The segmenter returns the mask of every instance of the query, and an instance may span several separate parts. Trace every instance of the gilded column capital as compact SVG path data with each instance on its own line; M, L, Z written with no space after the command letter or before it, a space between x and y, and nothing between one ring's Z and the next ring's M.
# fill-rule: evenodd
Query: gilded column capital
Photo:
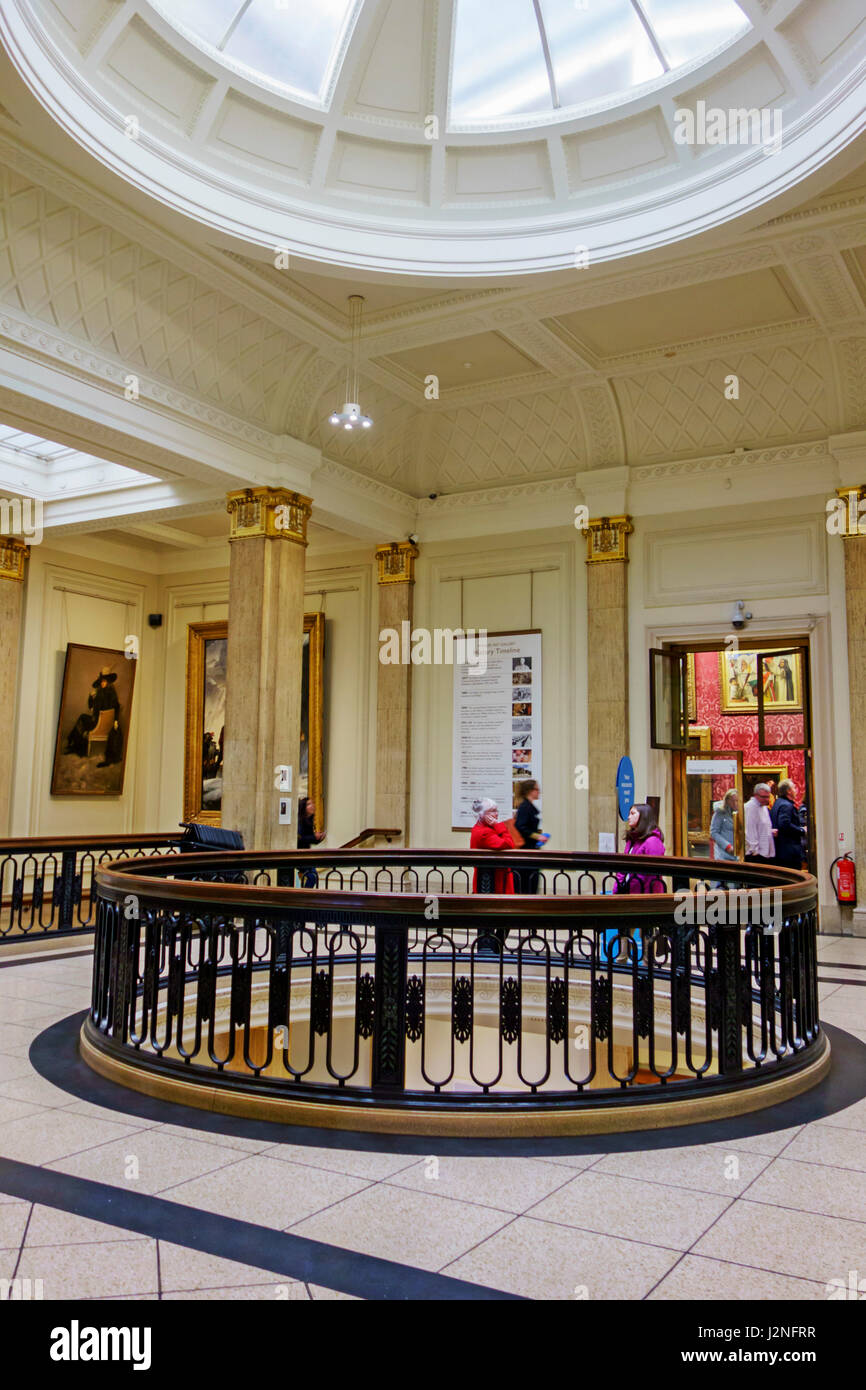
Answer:
M307 525L312 509L311 499L290 490L266 487L258 487L232 492L227 496L227 511L230 517L230 542L249 538L264 537L271 539L282 538L307 546Z
M26 563L30 553L30 547L23 541L14 537L0 537L0 579L6 579L20 582L24 580Z
M417 546L410 541L388 543L378 546L375 551L378 568L378 581L379 585L401 583L414 584L414 563L420 552Z
M836 518L837 525L833 528L836 534L840 534L846 539L866 536L866 484L862 485L846 485L836 489L836 495L845 506L839 510L842 514ZM828 522L828 530L832 524Z
M592 518L586 523L587 535L587 564L617 561L628 562L628 537L634 530L630 516Z

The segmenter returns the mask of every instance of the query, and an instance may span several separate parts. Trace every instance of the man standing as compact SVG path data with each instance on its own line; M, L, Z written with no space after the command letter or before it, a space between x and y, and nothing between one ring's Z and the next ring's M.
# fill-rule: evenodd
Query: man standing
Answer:
M777 837L775 847L775 860L780 866L801 869L803 857L803 845L802 826L796 802L797 786L789 779L781 780L778 786L778 795L769 814Z
M752 797L745 805L745 836L746 846L745 861L771 863L775 858L774 839L777 833L771 822L769 808L771 796L769 785L759 782L754 788Z

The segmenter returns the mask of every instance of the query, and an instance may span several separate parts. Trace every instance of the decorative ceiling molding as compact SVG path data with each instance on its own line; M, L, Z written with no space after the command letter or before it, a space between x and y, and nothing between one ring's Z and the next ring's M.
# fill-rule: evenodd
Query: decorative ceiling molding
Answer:
M605 382L578 390L576 394L583 420L586 439L586 458L591 469L621 465L625 458L625 447L621 420L617 400L612 386Z
M630 482L640 483L680 477L692 477L716 473L726 473L732 470L754 471L758 469L789 465L794 462L813 462L823 461L831 457L828 441L824 439L811 443L763 449L743 449L707 457L698 457L668 462L635 466L629 470Z

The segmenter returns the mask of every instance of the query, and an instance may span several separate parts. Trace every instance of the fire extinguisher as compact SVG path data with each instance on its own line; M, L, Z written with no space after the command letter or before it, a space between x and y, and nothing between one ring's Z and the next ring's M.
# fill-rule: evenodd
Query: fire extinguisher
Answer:
M837 900L841 904L856 906L857 902L855 860L847 853L833 861L830 867L830 876ZM833 872L838 864L838 869L835 877Z

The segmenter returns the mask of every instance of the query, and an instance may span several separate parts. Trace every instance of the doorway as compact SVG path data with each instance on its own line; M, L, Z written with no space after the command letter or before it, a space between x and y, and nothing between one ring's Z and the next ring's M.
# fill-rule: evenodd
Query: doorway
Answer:
M672 753L674 854L703 859L744 858L743 810L758 782L769 783L774 800L781 780L794 782L803 832L803 865L815 874L816 840L809 639L761 639L760 648L748 649L727 641L665 646L650 652L651 744Z

